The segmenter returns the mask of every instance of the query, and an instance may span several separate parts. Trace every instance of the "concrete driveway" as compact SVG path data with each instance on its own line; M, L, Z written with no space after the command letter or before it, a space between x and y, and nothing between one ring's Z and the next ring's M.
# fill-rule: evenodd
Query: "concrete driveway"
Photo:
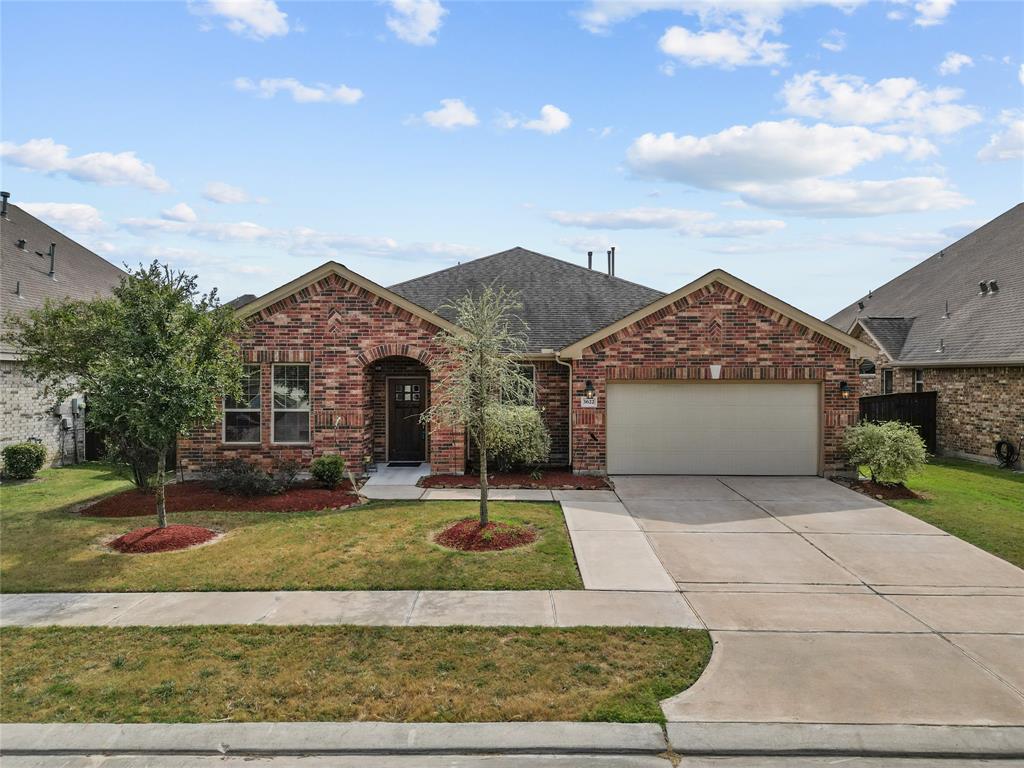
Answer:
M676 729L717 724L858 724L865 727L1024 726L1024 571L884 504L821 478L759 477L628 477L613 477L619 498L692 608L712 632L715 648L710 666L694 687L662 704Z

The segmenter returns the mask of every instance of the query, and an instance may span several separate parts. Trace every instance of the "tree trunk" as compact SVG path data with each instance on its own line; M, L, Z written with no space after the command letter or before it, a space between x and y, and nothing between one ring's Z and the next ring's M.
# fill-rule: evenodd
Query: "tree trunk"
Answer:
M483 527L489 523L488 507L487 451L486 446L481 440L481 445L479 451L480 477L480 526ZM485 438L486 434L486 430L481 430L481 438Z
M161 448L158 453L157 467L156 490L157 519L158 527L163 528L167 526L166 507L165 480L166 456L167 452L166 448Z

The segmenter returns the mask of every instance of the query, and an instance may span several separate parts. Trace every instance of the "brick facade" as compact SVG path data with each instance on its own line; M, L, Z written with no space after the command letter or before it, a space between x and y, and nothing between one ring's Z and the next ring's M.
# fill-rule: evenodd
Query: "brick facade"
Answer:
M409 362L401 364L428 371L434 381L444 375L435 338L438 327L334 273L249 317L240 345L246 362L261 365L261 439L258 445L224 444L220 425L197 432L179 442L179 457L187 472L197 472L220 460L239 457L271 467L281 460L294 459L306 465L316 456L333 452L344 456L352 468L362 469L364 456L380 455L379 397L375 397L375 380L400 357ZM271 440L271 369L274 363L308 363L310 367L311 433L308 445L274 445ZM464 436L461 431L432 425L429 431L429 458L434 472L463 472L465 464Z
M55 402L43 395L42 387L24 372L24 364L16 360L0 360L0 448L37 438L47 448L48 462L52 465L73 462L75 457L75 439L77 434L79 460L85 460L85 417L78 417L75 430L62 430L62 420L66 419L67 424L73 424L70 399L60 404L60 416L54 415ZM78 395L79 402L84 402L84 396Z
M530 361L535 367L536 403L551 437L550 465L565 466L569 464L569 370L566 366L550 360Z
M604 472L606 465L606 423L607 381L624 380L711 380L710 365L721 365L721 381L735 380L814 381L823 384L823 469L826 475L847 470L841 444L844 429L857 421L858 407L857 361L850 358L848 348L715 281L588 347L573 365L573 467L578 472ZM598 408L580 408L580 396L588 379L595 386ZM848 398L841 397L840 381L846 381L851 390Z

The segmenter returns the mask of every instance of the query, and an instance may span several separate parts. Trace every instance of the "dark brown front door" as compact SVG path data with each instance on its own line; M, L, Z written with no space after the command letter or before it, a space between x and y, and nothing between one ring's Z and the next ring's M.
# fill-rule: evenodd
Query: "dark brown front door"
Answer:
M388 398L388 461L425 461L425 442L426 428L419 419L426 406L426 380L422 378L391 378L387 380Z

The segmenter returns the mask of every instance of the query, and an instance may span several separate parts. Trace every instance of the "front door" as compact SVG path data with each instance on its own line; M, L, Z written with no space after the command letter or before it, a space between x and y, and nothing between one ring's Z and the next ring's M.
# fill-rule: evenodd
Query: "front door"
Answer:
M426 427L419 420L426 406L426 378L389 378L387 382L388 394L388 461L425 461L425 443Z

